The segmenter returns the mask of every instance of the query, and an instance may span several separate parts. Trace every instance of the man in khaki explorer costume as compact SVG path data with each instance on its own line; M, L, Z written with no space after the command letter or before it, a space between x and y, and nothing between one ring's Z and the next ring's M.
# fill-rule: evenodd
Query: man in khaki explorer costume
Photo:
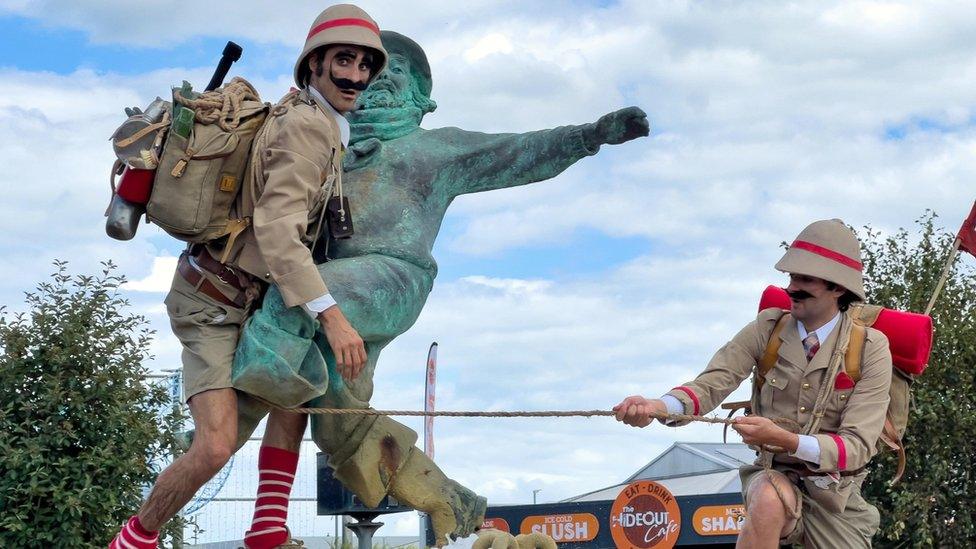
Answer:
M615 407L618 421L642 428L650 423L649 413L705 414L714 409L756 369L772 336L781 340L773 368L753 386L751 405L754 415L738 418L733 426L745 442L757 448L764 446L755 465L740 469L747 516L736 546L755 548L797 543L816 548L868 547L879 526L879 511L863 499L859 489L866 475L865 466L876 451L888 406L892 363L886 336L867 327L862 352L861 379L855 383L844 371L844 360L853 324L847 308L854 301L864 301L860 245L853 233L839 220L816 221L802 231L775 267L790 275L791 311L765 310L716 353L703 373L690 383L677 387L659 399L630 396ZM798 435L779 426L772 418L790 419L802 426ZM773 467L769 474L763 471L764 464Z
M364 11L352 5L336 5L324 10L313 23L293 72L300 90L290 92L273 109L256 139L250 175L237 205L239 217L250 217L251 225L224 251L222 242L196 246L181 255L171 289L165 301L174 332L183 345L185 394L195 425L194 439L188 451L161 473L147 500L110 544L110 549L157 548L158 529L191 499L197 490L224 466L239 445L238 402L251 398L232 389L231 370L240 328L267 284L277 284L288 307L301 306L320 321L343 378L354 379L366 362L363 340L347 321L313 263L311 251L320 232L325 204L336 188L341 193L341 158L349 137L349 126L341 114L353 109L361 91L386 66L387 58L375 21ZM297 466L299 446L308 416L271 411L259 456L260 477L254 519L244 541L249 549L275 548L288 542L286 521L288 499ZM229 259L223 264L213 258L226 254Z

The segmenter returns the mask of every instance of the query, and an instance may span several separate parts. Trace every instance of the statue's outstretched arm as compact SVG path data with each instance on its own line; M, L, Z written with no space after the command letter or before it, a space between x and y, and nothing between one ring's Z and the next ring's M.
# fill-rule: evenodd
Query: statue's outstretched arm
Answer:
M595 123L573 126L566 126L520 134L486 134L450 128L443 128L446 148L453 150L447 165L441 175L453 196L521 185L545 180L554 177L583 157L595 154L602 144L618 144L649 134L649 126L645 113L637 107L629 107L603 116Z

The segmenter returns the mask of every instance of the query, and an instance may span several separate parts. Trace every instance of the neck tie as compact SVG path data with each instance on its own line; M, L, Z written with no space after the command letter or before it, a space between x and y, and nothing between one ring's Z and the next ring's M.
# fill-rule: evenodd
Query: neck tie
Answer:
M804 348L806 349L806 358L808 362L810 362L821 346L818 338L815 332L811 332L803 341Z

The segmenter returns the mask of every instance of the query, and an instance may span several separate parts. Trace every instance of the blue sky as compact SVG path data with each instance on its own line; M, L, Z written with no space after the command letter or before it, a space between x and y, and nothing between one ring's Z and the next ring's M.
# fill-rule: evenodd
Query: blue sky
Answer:
M504 0L377 2L362 3L381 25L417 39L430 57L438 109L422 125L490 132L516 132L595 121L602 114L633 104L648 112L652 137L604 149L543 184L458 198L445 220L434 252L442 270L417 325L384 350L376 380L375 407L415 408L422 397L424 356L431 340L440 342L439 404L445 409L606 409L631 393L656 395L697 374L710 355L753 315L761 289L784 278L772 269L784 242L813 220L836 217L888 233L934 208L948 227L956 228L976 198L976 135L972 124L976 102L976 10L954 2L863 1L787 4L763 2L521 2ZM157 331L152 369L173 368L180 354L161 305L180 244L145 224L131 243L112 242L102 231L112 153L107 138L122 120L122 106L147 103L181 80L206 81L228 38L245 46L244 57L232 72L249 78L268 101L288 89L292 64L308 25L324 5L310 0L285 3L219 0L194 4L195 17L179 19L182 4L162 2L148 19L142 6L112 1L0 0L0 190L0 304L21 308L23 293L45 277L54 258L68 259L75 273L94 272L100 261L111 257L134 283L126 292ZM717 441L722 434L707 427L636 431L602 419L583 422L438 422L438 460L450 475L501 502L528 502L539 487L548 502L619 482L676 440ZM390 533L413 533L415 518L391 520Z

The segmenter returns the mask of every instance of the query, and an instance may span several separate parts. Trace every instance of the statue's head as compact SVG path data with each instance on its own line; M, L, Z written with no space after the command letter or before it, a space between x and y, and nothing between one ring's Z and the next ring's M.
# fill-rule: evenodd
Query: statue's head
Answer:
M417 107L424 114L434 111L437 103L430 99L432 84L430 67L423 49L413 40L396 32L383 30L381 34L382 43L388 54L388 65L375 79L366 91L360 96L358 104L360 109Z

